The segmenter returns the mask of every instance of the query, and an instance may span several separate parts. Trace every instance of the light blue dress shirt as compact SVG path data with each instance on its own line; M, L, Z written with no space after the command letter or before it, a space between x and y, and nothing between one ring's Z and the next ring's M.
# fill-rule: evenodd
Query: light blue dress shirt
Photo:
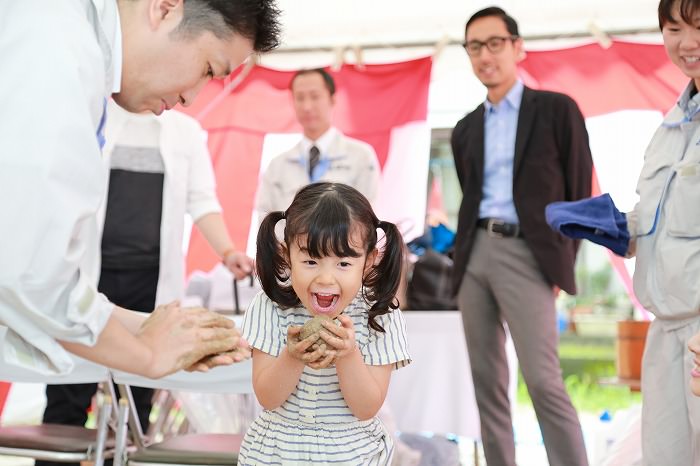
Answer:
M482 199L479 209L479 218L498 218L510 223L519 223L513 200L513 174L515 143L519 112L524 87L522 82L518 80L502 100L496 106L485 100L484 131L484 179L482 189Z

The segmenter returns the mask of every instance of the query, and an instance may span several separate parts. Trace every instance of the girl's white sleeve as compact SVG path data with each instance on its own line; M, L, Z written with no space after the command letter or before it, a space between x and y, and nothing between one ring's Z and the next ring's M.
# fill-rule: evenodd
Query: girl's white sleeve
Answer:
M374 319L384 328L385 332L379 332L370 328L367 343L360 348L363 357L366 364L371 365L381 365L394 364L396 370L410 364L411 360L408 350L408 346L405 321L402 312L397 309Z
M264 352L277 358L286 344L286 336L281 327L279 312L279 308L261 291L254 298L250 304L245 314L243 323L242 336L247 340L251 347Z

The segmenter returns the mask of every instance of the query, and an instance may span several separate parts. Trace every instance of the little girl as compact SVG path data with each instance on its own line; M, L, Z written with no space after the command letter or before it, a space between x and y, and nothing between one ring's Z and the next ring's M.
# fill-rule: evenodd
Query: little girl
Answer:
M394 298L400 281L403 249L402 237L394 224L378 220L366 198L355 189L340 183L315 183L301 189L286 212L272 212L263 220L258 234L256 268L263 289L250 304L244 319L243 334L253 349L253 385L258 400L265 409L247 431L240 450L238 465L389 465L393 450L392 439L375 415L384 402L392 370L410 364L406 341L405 323ZM314 346L315 335L299 340L301 326L316 314L330 317L320 334L323 343ZM285 220L284 242L278 241L274 229L280 220ZM377 249L377 229L383 230L385 238L380 255Z

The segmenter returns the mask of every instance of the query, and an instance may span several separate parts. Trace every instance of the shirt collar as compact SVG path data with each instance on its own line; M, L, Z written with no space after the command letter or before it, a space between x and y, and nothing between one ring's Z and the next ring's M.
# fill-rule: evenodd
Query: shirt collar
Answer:
M496 109L505 103L515 110L519 110L521 103L524 89L524 85L522 81L518 79L505 96L499 103L495 105L486 99L484 103L487 113L493 108L497 108Z
M338 132L337 128L331 127L315 141L311 140L305 136L303 138L301 142L301 148L303 153L306 154L308 153L312 145L314 145L319 149L321 156L329 151L330 147Z
M682 93L677 104L681 109L689 121L697 113L700 108L700 92L697 92L693 79L691 80ZM691 98L691 95L694 91L694 94Z
M700 111L700 92L695 93L691 98L691 93L695 88L694 82L691 80L680 96L676 104L667 114L664 119L663 126L668 127L676 127L691 121Z

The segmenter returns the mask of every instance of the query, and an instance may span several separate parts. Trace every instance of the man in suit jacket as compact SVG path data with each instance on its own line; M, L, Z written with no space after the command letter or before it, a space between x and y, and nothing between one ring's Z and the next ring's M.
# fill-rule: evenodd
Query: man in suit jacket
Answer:
M290 86L297 118L303 129L303 139L290 150L274 158L263 175L257 192L256 207L259 222L270 211L285 210L290 205L295 193L302 187L312 182L323 181L341 182L354 187L363 194L373 203L376 197L379 183L380 169L375 151L369 144L346 136L331 125L332 111L335 101L335 84L330 74L323 69L299 70L292 79Z
M455 256L454 288L463 317L481 423L482 439L487 462L490 466L515 465L515 452L508 394L508 370L504 347L506 323L513 338L519 361L541 428L550 465L574 466L587 464L580 424L563 385L557 353L557 335L554 297L559 288L575 294L574 264L578 243L555 234L545 223L545 206L552 201L575 200L590 196L592 162L584 120L575 102L566 95L529 89L517 78L517 63L523 58L523 46L515 20L499 8L491 7L475 13L466 24L464 45L476 75L487 88L487 100L456 124L452 137L452 148L463 197L459 214Z

